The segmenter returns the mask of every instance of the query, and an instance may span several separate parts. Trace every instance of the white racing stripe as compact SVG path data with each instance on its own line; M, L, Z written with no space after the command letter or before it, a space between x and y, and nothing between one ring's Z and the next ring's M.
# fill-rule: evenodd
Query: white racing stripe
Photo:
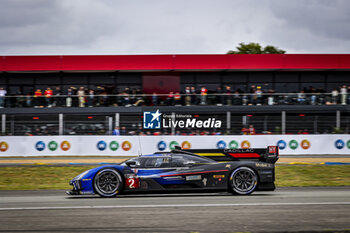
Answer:
M222 207L257 206L285 206L289 205L293 206L312 205L350 205L350 202L311 202L309 203L253 203L231 204L177 204L143 205L126 205L104 206L72 206L42 207L16 207L0 208L0 211L19 210L51 210L72 209L102 209L125 208L161 208L184 207Z

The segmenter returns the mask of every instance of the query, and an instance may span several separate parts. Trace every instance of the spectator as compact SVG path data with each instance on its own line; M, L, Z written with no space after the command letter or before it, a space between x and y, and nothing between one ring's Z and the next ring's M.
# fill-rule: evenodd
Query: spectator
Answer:
M5 104L5 97L7 93L7 91L2 87L0 87L0 108L4 108Z
M244 135L248 135L249 133L249 129L245 127L244 126L241 130L241 133Z
M34 107L41 107L42 103L42 98L41 100L42 96L42 93L40 89L37 89L34 94Z
M63 101L61 96L62 94L60 87L56 87L55 90L54 94L53 103L54 106L58 106L59 107L63 105Z
M186 106L190 106L191 104L191 90L189 86L188 85L185 89L185 104Z
M127 135L126 129L127 128L123 126L122 128L121 126L120 135Z
M174 96L175 107L176 106L181 106L181 96L179 92L176 92Z
M115 128L112 133L112 135L118 136L122 135L120 133L119 127L115 127Z
M203 86L201 89L201 103L199 104L204 105L208 104L206 102L207 98L207 94L208 90Z
M256 101L257 105L262 105L263 93L262 89L261 91L261 86L257 86L257 90L255 91L256 97Z
M52 107L51 101L53 100L51 99L53 94L53 92L51 88L49 87L45 90L44 94L45 96L46 106L50 108L51 107Z
M305 96L306 98L305 91L303 90L299 92L297 96L297 102L300 104L304 104L305 102Z
M325 104L325 98L326 100L325 91L322 87L318 89L319 95L319 105L321 105Z
M167 105L172 106L174 105L174 94L175 93L171 92L168 94L167 101Z
M196 105L197 103L197 95L195 87L192 86L191 88L191 92L192 98L191 99L192 105Z
M66 105L66 107L71 107L72 105L72 97L74 94L73 90L70 88L67 90Z
M341 103L342 105L346 105L347 99L347 86L345 85L343 85L340 90L341 98Z
M314 87L311 91L311 97L310 101L311 105L316 105L317 101L317 98Z
M225 104L228 105L232 105L232 99L231 92L231 88L230 86L226 86L225 97Z
M248 97L245 93L242 97L242 105L247 105L249 101L248 98Z
M238 90L236 91L235 92L233 96L233 105L242 105L242 99L240 94Z
M123 106L125 106L129 107L130 105L130 99L129 95L125 90L122 94L122 98Z
M256 133L255 129L253 125L249 125L248 131L250 135L255 135Z
M250 95L251 93L250 98L250 103L247 105L252 105L256 103L256 90L255 85L252 85L250 89Z
M155 91L154 93L153 91L152 98L152 105L154 106L158 106L158 96Z
M268 94L268 105L274 105L274 95L275 91L271 89L269 89L268 92L269 96Z
M89 92L88 96L87 97L87 106L89 107L93 107L94 105L95 99L94 90L90 89Z
M332 102L333 104L337 104L338 100L338 97L339 93L337 89L336 88L334 89L333 90L331 94L332 94Z
M107 94L107 92L105 88L103 88L101 93L100 96L100 105L103 106L107 107L109 104L109 98Z
M27 92L29 93L27 93L25 99L26 97L26 107L32 107L32 97L31 93Z
M85 92L84 87L80 87L78 91L77 92L78 97L79 107L84 107L85 105Z

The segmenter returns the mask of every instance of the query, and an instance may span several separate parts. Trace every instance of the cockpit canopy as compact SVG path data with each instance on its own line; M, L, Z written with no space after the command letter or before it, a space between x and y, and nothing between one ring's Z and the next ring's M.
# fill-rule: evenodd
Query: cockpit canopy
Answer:
M195 165L208 164L213 164L218 162L208 158L193 155L185 154L178 154L164 153L165 154L142 155L144 156L136 157L124 162L122 165L126 165L129 161L131 161L135 162L132 167L135 168L155 168L178 167L186 167Z

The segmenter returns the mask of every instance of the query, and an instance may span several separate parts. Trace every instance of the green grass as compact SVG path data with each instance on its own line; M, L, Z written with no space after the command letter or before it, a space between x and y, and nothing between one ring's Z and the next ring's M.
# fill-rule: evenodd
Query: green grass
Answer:
M325 165L293 165L289 166L281 165L276 165L276 187L301 186L350 186L350 166L348 165L343 166L339 165L333 165L329 166Z
M96 166L79 166L55 167L51 167L41 166L39 167L0 167L0 190L25 190L48 189L71 189L71 186L67 183L73 178L84 171Z
M78 166L56 167L49 167L44 166L40 167L0 167L0 190L25 190L48 189L69 189L71 188L68 183L72 178L84 171L95 166ZM350 186L350 166L316 166L294 165L290 166L280 165L276 165L276 184L278 187L295 186Z

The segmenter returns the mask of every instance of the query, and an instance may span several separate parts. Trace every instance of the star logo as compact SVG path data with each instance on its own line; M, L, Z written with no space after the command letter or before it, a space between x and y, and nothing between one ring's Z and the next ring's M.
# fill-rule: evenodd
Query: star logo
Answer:
M156 112L144 112L143 117L143 128L146 129L160 129L161 127L161 118L162 112L161 114L158 108Z
M151 122L153 122L155 120L159 121L159 117L161 116L161 113L159 113L159 109L156 109L158 110L154 113L151 113L152 117L153 115Z

